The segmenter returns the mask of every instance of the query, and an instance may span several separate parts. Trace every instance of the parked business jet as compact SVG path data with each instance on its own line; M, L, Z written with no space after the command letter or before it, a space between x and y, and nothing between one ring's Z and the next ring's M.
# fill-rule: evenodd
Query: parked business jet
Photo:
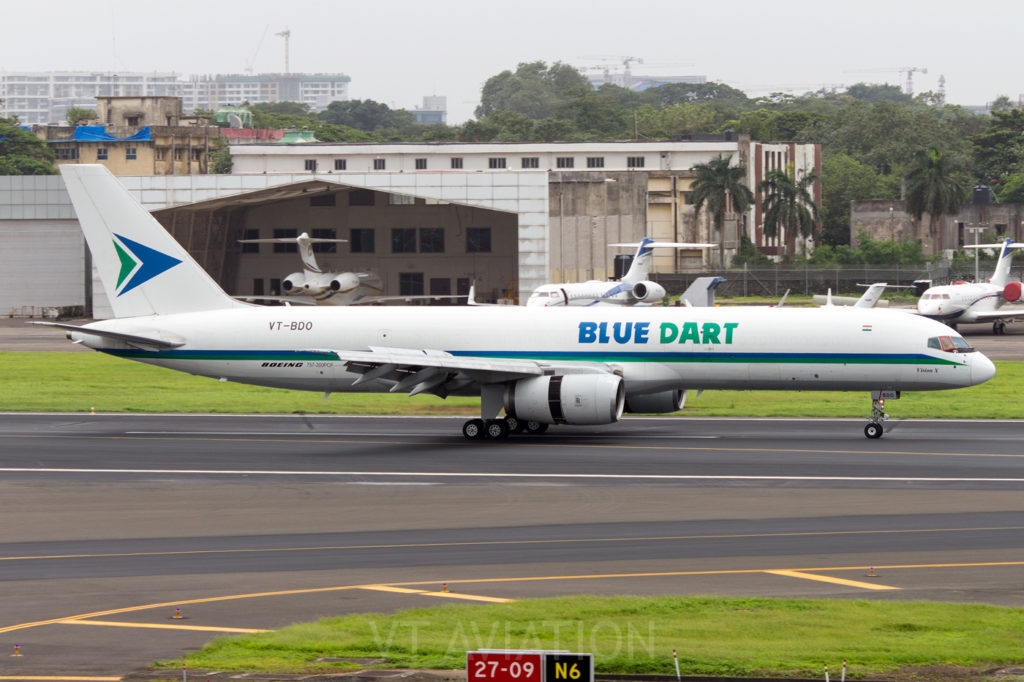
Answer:
M636 247L637 251L627 272L620 281L592 280L580 283L545 284L535 290L529 297L526 306L531 307L617 305L651 304L661 300L666 294L666 290L658 283L647 280L653 256L653 248L665 247L684 248L709 248L717 245L711 244L693 243L657 242L645 236L639 244L612 244L608 246Z
M833 296L830 288L826 295L813 295L812 302L827 307L854 307L859 308L886 307L888 303L879 299L889 285L885 283L873 283L869 285L857 285L861 286L868 286L863 295L857 298Z
M1022 297L1022 283L1009 279L1014 249L1024 248L1024 243L1016 243L1008 237L1002 244L968 245L963 248L999 249L999 256L992 277L986 282L976 283L956 282L952 284L932 287L923 292L918 301L917 310L920 315L941 321L954 328L961 323L993 322L993 334L1004 334L1005 323L1024 316L1024 307L1012 311L1000 308L1007 302L1020 302Z
M282 280L281 286L284 296L251 296L244 299L257 301L268 300L341 306L374 304L396 302L410 302L414 300L436 300L462 298L466 297L421 295L407 296L383 296L383 282L375 272L336 272L324 271L316 261L313 245L321 243L348 243L345 239L315 238L304 232L297 237L277 238L243 239L238 243L278 243L297 244L304 271L290 274Z
M764 307L570 307L559 311L522 306L468 307L259 307L230 298L218 285L102 165L64 165L60 169L116 318L78 326L56 322L42 323L67 330L70 340L108 354L207 377L256 385L324 392L378 391L481 395L481 416L464 422L464 437L502 439L512 431L544 432L550 424L601 425L617 422L625 412L670 413L682 407L688 389L871 391L873 412L864 432L871 439L883 435L884 402L905 391L950 389L980 384L995 375L994 364L944 324L889 309L771 309Z

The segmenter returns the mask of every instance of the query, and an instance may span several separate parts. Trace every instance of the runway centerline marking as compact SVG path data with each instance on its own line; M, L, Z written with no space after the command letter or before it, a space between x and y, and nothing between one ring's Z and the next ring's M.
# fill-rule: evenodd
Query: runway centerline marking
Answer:
M399 472L377 471L255 470L233 469L132 469L25 467L0 467L0 473L103 474L132 475L223 476L265 476L333 478L350 477L408 479L492 479L497 478L523 480L624 480L670 482L704 481L709 482L741 481L746 482L854 482L871 483L886 482L909 483L979 483L1024 484L1024 478L885 476L819 476L737 475L634 474L623 473L613 474L492 472ZM998 457L1024 457L1024 455L984 455Z
M897 587L859 581L845 579L824 575L814 574L801 571L787 570L768 570L764 573L782 576L822 582L871 590L897 590L902 589Z

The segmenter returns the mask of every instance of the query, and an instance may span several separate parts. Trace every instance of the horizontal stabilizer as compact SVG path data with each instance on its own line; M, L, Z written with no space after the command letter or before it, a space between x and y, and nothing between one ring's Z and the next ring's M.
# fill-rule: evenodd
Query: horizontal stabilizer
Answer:
M91 335L112 340L120 341L144 350L167 350L179 347L185 344L185 339L172 338L165 332L161 332L160 337L123 333L88 327L53 322L37 321L32 321L28 324L58 328L87 335Z

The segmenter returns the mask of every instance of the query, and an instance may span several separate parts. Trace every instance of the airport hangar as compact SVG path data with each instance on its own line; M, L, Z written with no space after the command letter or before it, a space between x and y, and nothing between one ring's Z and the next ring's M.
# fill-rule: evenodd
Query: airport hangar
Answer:
M798 171L820 171L820 146L762 142L728 134L710 139L659 142L541 143L238 144L231 147L234 168L231 175L119 176L120 181L169 230L228 292L240 296L274 295L282 278L302 268L293 244L239 244L239 239L309 235L350 240L346 243L318 245L317 259L324 270L374 270L382 276L386 295L464 294L474 280L480 300L509 299L523 303L534 288L548 282L610 278L614 256L631 250L609 248L610 243L639 241L645 235L664 241L719 242L706 214L697 217L687 199L695 165L722 155L746 166L749 186L756 187L766 171L794 164ZM60 176L0 176L0 310L12 316L49 316L79 307L95 318L110 317L110 309L91 263ZM725 228L726 258L736 248L741 231L771 254L784 241L767 239L759 232L759 203L746 215L731 217ZM656 257L653 272L699 271L718 264L714 251L663 252Z

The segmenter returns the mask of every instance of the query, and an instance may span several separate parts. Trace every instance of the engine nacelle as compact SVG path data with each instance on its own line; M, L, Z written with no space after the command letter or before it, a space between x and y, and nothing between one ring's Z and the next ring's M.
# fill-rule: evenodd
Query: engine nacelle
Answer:
M331 281L329 285L330 289L335 292L350 292L360 285L358 276L355 273L349 272L337 274Z
M667 293L664 287L655 282L649 281L642 281L633 284L632 294L635 299L642 302L650 302L657 301L663 298Z
M615 375L599 373L534 377L520 380L510 385L505 391L504 406L507 413L515 416L521 421L534 421L547 424L595 425L614 423L622 417L625 401L625 390L622 378Z
M626 398L625 411L629 413L654 414L662 414L674 412L683 409L687 394L686 390L671 390L656 393L633 396Z
M1009 302L1016 302L1022 299L1022 286L1021 282L1010 282L1005 285L1002 294L1004 299Z
M300 272L296 272L291 274L282 281L281 285L283 294L292 295L304 293L303 284L304 286L306 278L304 274Z

